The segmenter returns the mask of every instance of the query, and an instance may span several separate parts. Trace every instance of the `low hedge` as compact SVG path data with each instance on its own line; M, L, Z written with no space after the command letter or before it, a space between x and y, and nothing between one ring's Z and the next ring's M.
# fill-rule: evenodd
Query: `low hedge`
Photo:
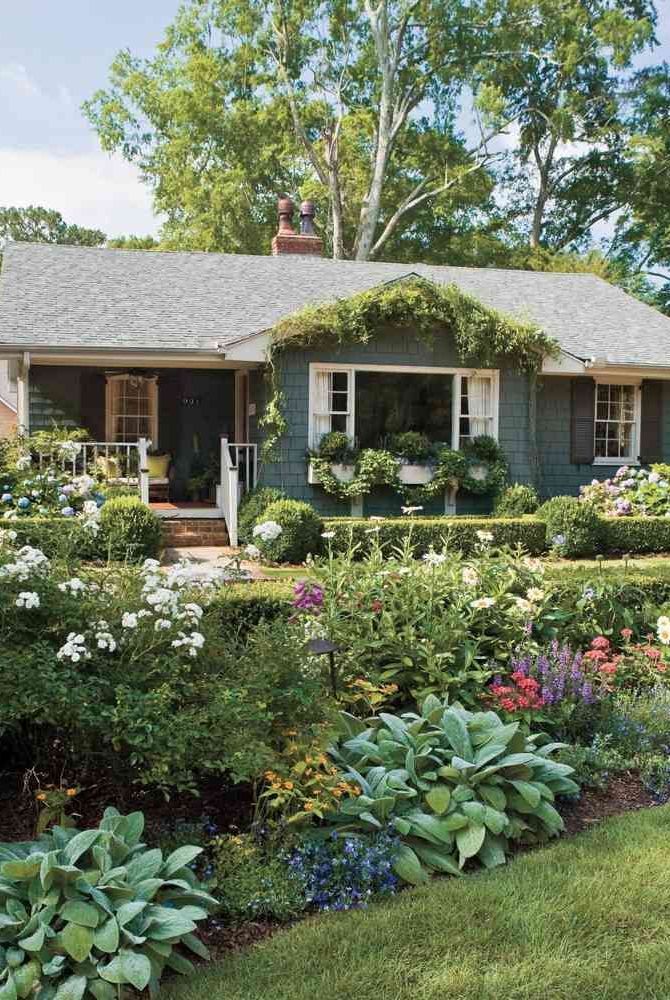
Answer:
M20 546L27 545L40 549L50 558L73 558L89 560L99 558L100 554L99 538L93 536L90 530L84 529L78 519L59 517L23 517L18 519L0 523L0 528L16 532L16 544Z
M649 553L670 552L670 518L662 517L609 517L601 519L603 530L603 551L636 554Z
M215 599L208 607L208 613L218 617L221 634L230 637L243 636L245 632L259 624L263 620L268 621L283 617L287 617L292 613L293 585L289 582L258 582L253 582L227 585L220 590Z
M440 549L445 543L449 549L460 550L465 554L471 553L478 542L477 531L491 532L494 546L521 544L531 554L541 554L545 548L545 523L534 517L506 518L458 516L454 517L419 518L389 518L377 521L349 518L325 518L325 531L336 533L331 542L334 553L345 552L353 540L361 555L368 551L375 533L383 547L401 546L409 535L414 554L418 556L425 554L430 548Z

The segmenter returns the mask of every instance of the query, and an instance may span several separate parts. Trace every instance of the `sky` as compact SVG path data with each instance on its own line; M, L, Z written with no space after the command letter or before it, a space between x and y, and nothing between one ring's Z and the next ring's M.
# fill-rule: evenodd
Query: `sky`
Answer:
M0 0L0 206L38 204L59 210L68 222L101 229L109 235L156 233L159 223L152 212L150 190L140 182L136 169L119 157L101 152L96 135L80 111L82 102L106 84L109 65L119 49L128 47L135 55L150 55L179 6L179 0L5 0ZM651 59L670 59L670 0L658 0L660 45Z

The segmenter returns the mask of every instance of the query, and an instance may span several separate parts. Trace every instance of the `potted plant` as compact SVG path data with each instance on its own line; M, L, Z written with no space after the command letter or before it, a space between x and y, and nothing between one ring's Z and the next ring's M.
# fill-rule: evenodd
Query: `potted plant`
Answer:
M310 453L309 459L315 458L329 463L332 474L339 480L343 482L350 482L354 477L357 452L352 446L348 435L343 432L334 431L324 434L320 441L318 451ZM319 484L318 473L311 460L308 467L308 483L313 484Z
M425 435L418 432L409 431L394 435L389 441L389 451L400 460L398 475L401 483L408 485L425 485L432 480L434 472L432 460L434 456L431 443Z

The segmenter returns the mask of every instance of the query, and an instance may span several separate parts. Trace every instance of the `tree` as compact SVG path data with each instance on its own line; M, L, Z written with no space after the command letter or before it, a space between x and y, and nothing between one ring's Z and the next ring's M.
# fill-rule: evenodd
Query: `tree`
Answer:
M26 208L8 207L0 207L0 245L9 240L24 242L55 243L61 244L93 247L103 245L107 236L101 231L66 223L59 212L38 206L30 206Z
M547 247L556 250L589 244L593 225L614 215L625 202L632 175L626 154L629 132L625 111L625 81L622 74L636 54L653 43L656 14L653 0L536 0L521 4L516 0L494 0L501 32L516 33L518 52L499 62L483 61L475 69L476 86L481 106L493 118L515 119L519 139L509 154L501 179L511 215L517 219L531 248Z
M115 249L144 250L155 250L162 249L161 242L151 235L144 236L129 235L107 239L107 247Z

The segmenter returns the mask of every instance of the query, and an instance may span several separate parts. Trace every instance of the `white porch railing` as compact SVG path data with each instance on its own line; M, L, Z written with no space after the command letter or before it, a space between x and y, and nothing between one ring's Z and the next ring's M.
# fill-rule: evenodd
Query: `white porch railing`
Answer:
M147 457L151 441L146 438L141 438L136 442L93 442L85 441L72 443L68 451L64 448L38 454L38 461L40 472L48 465L56 465L74 476L85 475L102 476L112 484L137 487L143 502L149 503L149 481Z
M217 490L219 501L227 526L231 546L236 547L238 543L237 518L239 500L242 495L255 487L257 478L257 445L248 443L232 443L222 436L220 451L221 481Z

